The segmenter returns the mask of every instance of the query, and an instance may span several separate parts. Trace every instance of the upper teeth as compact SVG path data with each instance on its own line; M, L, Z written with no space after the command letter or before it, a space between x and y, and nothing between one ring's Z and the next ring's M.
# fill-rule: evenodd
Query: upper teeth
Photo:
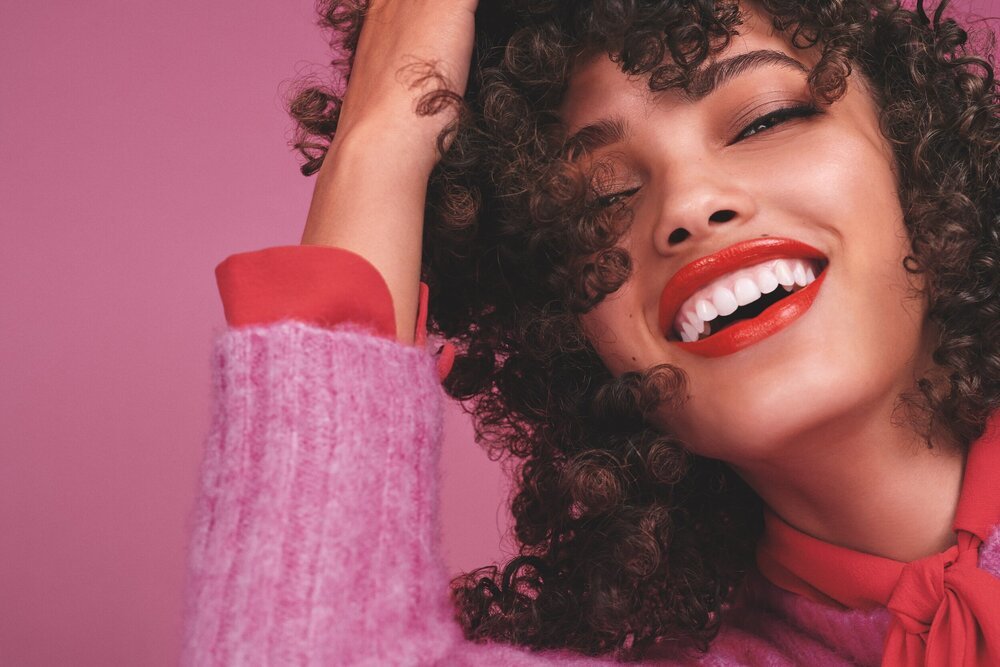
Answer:
M771 260L724 275L699 290L682 304L674 321L674 330L684 342L692 342L711 333L707 323L719 316L731 315L739 306L746 305L775 290L779 284L790 292L796 285L803 287L816 280L813 261L804 259L778 259Z

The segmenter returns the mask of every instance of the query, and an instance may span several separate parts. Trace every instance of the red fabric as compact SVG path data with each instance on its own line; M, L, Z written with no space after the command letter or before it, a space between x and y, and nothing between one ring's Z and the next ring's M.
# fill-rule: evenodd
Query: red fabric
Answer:
M216 267L215 273L227 323L233 327L270 323L286 319L305 321L325 327L351 322L368 326L379 336L396 340L395 314L391 294L380 272L363 257L345 249L327 246L297 245L273 247L230 255ZM415 345L426 345L427 331L428 286L421 281L415 334ZM450 371L454 358L454 346L445 342L437 361L439 377L443 380Z
M215 270L227 322L232 326L270 323L284 319L304 320L327 327L347 321L368 325L380 336L396 339L395 319L390 292L381 275L369 262L353 252L334 247L301 245L275 247L232 255L219 264Z
M425 345L427 337L427 321L429 288L426 283L420 281L419 290L417 319L414 336L416 345ZM443 381L450 372L453 366L455 357L455 347L449 342L445 341L438 352L437 367L439 378Z
M777 586L818 601L854 608L889 607L892 617L885 643L882 665L940 665L959 666L1000 665L1000 579L978 567L979 547L1000 519L1000 414L993 414L982 437L970 446L954 527L958 544L942 552L910 563L875 556L832 545L802 533L766 509L764 535L758 545L757 560L760 572Z

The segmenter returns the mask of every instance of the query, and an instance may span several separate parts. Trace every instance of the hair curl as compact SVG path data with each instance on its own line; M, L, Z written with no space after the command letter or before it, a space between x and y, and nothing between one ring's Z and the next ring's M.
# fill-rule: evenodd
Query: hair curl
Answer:
M654 430L644 418L654 406L684 395L685 374L667 364L613 378L584 335L578 317L622 285L631 271L630 257L614 245L623 228L622 214L597 211L588 201L586 175L575 172L556 112L575 57L608 52L624 72L647 76L651 90L690 85L692 72L726 45L742 19L733 0L591 0L577 3L546 0L482 1L472 73L464 101L443 88L425 98L424 114L456 101L462 111L441 136L454 138L428 182L423 273L433 295L430 316L434 331L455 341L461 351L445 386L453 397L473 400L478 439L495 455L519 459L512 509L521 553L502 569L487 567L456 578L452 588L465 636L544 648L567 647L590 654L616 651L620 657L638 657L657 640L706 650L750 566L761 526L760 499L727 465L689 453L673 435ZM846 77L856 68L866 77L880 106L880 128L895 150L902 208L913 247L904 268L924 277L930 318L940 333L932 354L940 375L922 378L902 400L925 417L927 444L937 429L963 447L982 434L986 418L1000 403L1000 125L988 30L978 52L959 23L943 16L946 0L929 17L921 0L910 10L893 0L759 1L796 47L818 46L822 57L808 78L813 95L832 103L845 93ZM337 125L341 97L328 87L300 87L289 108L299 127L294 143L304 156L303 175L317 172ZM346 55L333 66L347 77L367 4L365 0L320 0L321 24L332 31L331 45Z

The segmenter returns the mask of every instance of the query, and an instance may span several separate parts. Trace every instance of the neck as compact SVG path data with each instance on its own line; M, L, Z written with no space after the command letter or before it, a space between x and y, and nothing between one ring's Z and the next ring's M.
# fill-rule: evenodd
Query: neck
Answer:
M931 449L907 427L892 425L891 405L856 416L843 416L834 423L824 424L777 449L765 460L742 461L732 467L752 486L771 509L794 528L819 539L865 553L908 562L942 551L956 543L952 526L961 489L965 460L965 452L942 442Z

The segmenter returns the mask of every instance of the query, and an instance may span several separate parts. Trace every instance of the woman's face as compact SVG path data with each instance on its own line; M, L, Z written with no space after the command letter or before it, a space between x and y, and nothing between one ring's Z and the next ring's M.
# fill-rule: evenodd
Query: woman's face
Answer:
M845 97L812 113L806 78L819 56L815 49L797 50L771 29L768 19L751 10L741 32L714 61L737 58L717 70L714 89L694 100L675 90L650 94L645 78L627 78L605 55L582 63L573 74L561 112L571 133L602 119L616 120L619 132L591 153L592 159L611 168L599 182L599 194L626 203L634 217L621 243L634 260L629 282L584 317L584 326L604 362L614 374L666 363L682 368L688 378L688 399L676 412L658 412L655 422L681 437L696 453L737 463L795 451L795 446L889 413L899 393L909 388L930 359L925 300L901 264L909 249L897 192L891 151L878 129L877 107L856 74L850 77ZM810 280L810 270L821 279L805 288L793 285ZM725 314L741 303L733 318ZM696 335L704 342L685 343Z

